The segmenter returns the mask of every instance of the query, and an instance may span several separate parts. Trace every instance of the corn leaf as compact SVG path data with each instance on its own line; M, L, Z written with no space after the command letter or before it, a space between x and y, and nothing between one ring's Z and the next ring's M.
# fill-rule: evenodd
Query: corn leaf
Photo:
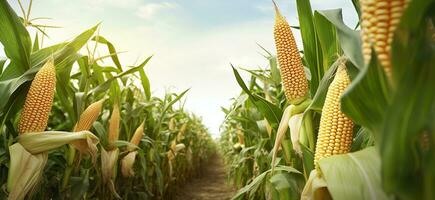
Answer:
M249 97L252 101L259 109L268 121L272 127L278 127L280 121L282 116L282 112L280 108L265 99L264 98L257 95L251 93L251 92L247 87L237 70L233 67L232 66L234 74L238 83L245 93L246 92L249 96Z
M303 44L303 50L304 54L303 58L307 66L310 70L311 74L310 88L311 94L314 94L317 89L323 73L324 69L322 60L323 58L322 50L318 41L318 37L315 30L314 23L313 13L310 1L306 0L296 0L297 9L298 13L299 23Z
M314 24L316 32L320 45L319 45L322 51L323 56L322 57L322 68L318 67L318 77L323 77L325 73L334 62L338 56L342 54L339 42L338 42L336 30L334 26L323 16L316 10L314 13Z
M381 161L378 153L374 147L370 147L361 151L324 158L319 161L321 172L327 184L328 189L333 199L353 199L357 200L372 199L391 199L391 197L384 192L381 185L381 177L380 173Z
M361 46L362 44L359 31L355 31L346 26L344 23L342 15L342 9L336 9L332 10L323 10L318 12L321 14L335 26L340 44L342 49L344 53L350 60L358 69L362 69L364 65L364 61L363 59Z
M93 34L97 28L96 26L84 32L73 40L65 45L64 43L45 48L33 53L31 57L31 61L32 67L19 76L20 77L10 78L0 81L0 96L4 98L0 103L0 110L3 110L5 105L9 101L12 94L22 85L28 81L32 80L35 74L46 61L46 60L52 56L55 61L56 70L60 70L61 73L67 67L71 65L73 61L77 58L76 53L89 39ZM68 81L62 80L58 84L60 85L69 81L69 75L66 77L61 78ZM64 103L69 103L65 100L64 98Z
M92 38L92 40L106 45L110 54L110 56L113 62L119 71L123 71L122 68L121 64L117 55L118 54L113 44L106 39L102 36L98 35L98 36Z
M31 43L31 39L29 34L20 19L15 13L13 9L10 6L7 1L3 0L0 3L0 41L4 47L5 55L12 61L0 77L0 80L4 80L17 77L23 73L31 67L30 63Z

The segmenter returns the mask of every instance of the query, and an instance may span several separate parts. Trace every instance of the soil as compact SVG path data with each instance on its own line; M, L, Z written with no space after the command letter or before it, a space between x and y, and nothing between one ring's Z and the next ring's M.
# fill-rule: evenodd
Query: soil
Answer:
M222 159L219 155L214 155L210 160L204 167L200 176L193 178L187 182L185 184L179 191L176 199L181 200L229 200L235 194L235 190L228 182L227 176L224 165Z

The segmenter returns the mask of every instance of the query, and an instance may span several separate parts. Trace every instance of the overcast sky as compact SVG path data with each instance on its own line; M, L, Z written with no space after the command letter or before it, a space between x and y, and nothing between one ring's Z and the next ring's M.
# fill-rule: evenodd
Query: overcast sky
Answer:
M118 51L128 51L120 55L123 65L131 65L136 64L151 55L155 55L146 67L146 72L150 79L153 95L161 96L165 90L169 90L179 92L187 88L191 88L187 96L186 108L202 117L204 122L214 137L219 137L219 127L224 117L220 107L230 105L230 99L236 96L240 91L234 77L229 63L247 68L255 68L267 66L267 61L259 54L260 50L257 43L274 53L273 30L274 14L271 0L91 0L34 0L31 14L31 18L40 17L48 17L53 19L40 21L41 23L63 27L59 29L51 29L47 31L50 36L47 45L67 40L102 21L100 35L105 37L114 44ZM350 0L313 0L312 5L313 9L321 9L344 8L344 15L345 21L354 25L357 19ZM276 0L282 11L292 25L298 25L295 0ZM20 16L19 8L16 0L8 0ZM295 32L297 40L300 42L299 32ZM22 0L24 5L28 6L28 0ZM0 50L0 55L5 55Z

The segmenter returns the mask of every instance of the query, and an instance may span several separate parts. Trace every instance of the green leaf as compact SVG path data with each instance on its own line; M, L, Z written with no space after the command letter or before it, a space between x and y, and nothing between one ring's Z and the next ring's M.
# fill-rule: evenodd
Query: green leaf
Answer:
M339 61L336 61L328 70L321 80L312 102L308 109L310 109L315 111L321 113L326 96L329 86L332 82L335 74L335 72L339 64Z
M89 91L89 93L94 93L96 94L104 92L111 86L111 83L117 79L121 78L125 76L136 72L143 68L147 62L152 58L150 57L149 56L142 64L131 68L106 80L106 81Z
M7 77L7 79L0 81L0 96L4 98L4 100L0 102L0 110L3 110L5 105L9 101L12 94L22 85L28 81L32 80L35 74L50 57L54 58L57 73L62 73L64 69L68 71L70 65L77 59L77 52L89 39L94 33L97 27L97 25L79 35L73 40L65 45L63 43L42 49L36 52L31 55L32 67L28 70L19 76L15 78ZM58 78L59 84L66 83L69 81L69 73L68 76L61 79ZM54 52L50 50L57 50Z
M143 68L139 70L141 82L142 83L142 87L144 90L146 99L149 100L150 100L151 96L151 93L150 82L147 75L146 74ZM145 66L151 58L152 56L148 57L143 63L140 64L140 66Z
M87 170L84 170L84 175L81 177L71 177L71 195L72 193L71 199L78 200L82 199L85 193L88 191L90 183L89 182L89 169L85 169Z
M265 99L259 95L253 94L251 92L247 87L242 78L236 69L232 66L234 74L238 83L245 93L246 92L249 96L249 97L252 101L262 113L264 116L269 122L272 127L278 127L278 125L282 116L282 112L280 108Z
M363 68L363 69L347 88L342 96L341 104L342 103L341 110L349 116L354 122L367 128L372 131L379 130L384 118L385 113L385 109L388 105L388 96L391 90L388 85L387 80L384 74L381 66L377 62L376 57L373 53L371 64Z
M303 176L300 175L302 174L288 173L284 172L282 173L278 173L272 176L269 180L276 191L277 190L279 193L279 198L282 199L286 199L290 200L292 199L299 200L300 198L301 192L305 183Z
M118 57L117 55L118 53L115 49L114 45L102 36L100 36L98 35L91 39L95 41L106 45L111 56L113 62L116 66L118 69L118 70L122 71L122 67Z
M333 10L323 10L318 12L327 19L335 26L340 43L342 49L343 49L344 53L350 60L358 69L363 69L364 63L362 52L362 43L359 31L355 31L346 26L343 20L342 15L342 9L335 9Z
M314 154L307 146L303 145L301 145L302 153L303 157L302 158L304 165L304 174L307 179L309 177L309 173L314 169Z
M335 27L322 15L318 11L314 11L314 23L317 36L319 41L323 56L322 57L323 65L322 63L323 68L319 67L317 73L320 81L324 74L334 62L341 53L341 49L337 38L336 31Z
M19 18L14 11L10 6L7 1L3 0L0 3L0 41L4 47L5 54L11 61L10 65L1 76L0 80L5 80L5 76L10 77L16 77L24 72L30 68L31 39L26 29Z
M359 0L352 0L352 3L355 9L355 10L357 13L360 19L361 15L361 11L360 4Z
M0 58L0 77L3 71L3 69L7 60L6 58Z
M374 147L370 147L361 151L345 154L332 156L319 160L319 165L323 176L326 181L328 189L333 199L352 199L356 200L375 199L393 199L383 191L381 184L381 177L380 173L381 161L379 156Z
M38 32L36 32L34 41L32 49L32 52L38 51L40 49L39 46L39 39Z
M311 6L310 1L306 0L296 0L300 28L303 44L304 56L304 60L310 70L311 74L310 88L311 94L314 94L318 86L324 70L322 64L322 54L314 26L313 12Z

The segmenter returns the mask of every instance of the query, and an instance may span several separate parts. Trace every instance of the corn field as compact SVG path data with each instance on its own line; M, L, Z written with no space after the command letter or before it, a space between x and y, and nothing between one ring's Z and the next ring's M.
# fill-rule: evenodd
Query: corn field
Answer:
M0 40L5 57L0 57L0 193L0 199L18 200L25 199L180 199L179 193L197 177L204 177L214 166L216 157L222 158L226 172L226 180L233 190L231 200L339 199L435 199L435 0L350 0L358 16L355 27L349 27L343 20L342 9L313 10L310 0L294 0L297 9L298 24L289 24L280 5L274 1L269 2L273 17L274 26L268 27L276 49L268 49L258 44L258 50L268 64L257 69L249 69L234 63L226 68L240 87L238 95L232 98L228 106L221 107L225 117L220 127L220 139L214 139L201 117L185 108L189 89L178 92L167 91L161 96L152 93L152 84L145 69L153 55L132 66L123 64L114 44L105 37L98 24L61 43L46 46L44 40L51 38L45 31L54 27L38 24L29 17L32 3L25 9L19 0L21 13L12 8L8 1L0 0Z
M0 91L2 99L0 107L1 122L0 129L1 136L0 155L0 181L2 185L1 199L167 199L172 197L176 188L183 184L190 177L199 173L200 167L212 154L215 148L214 142L199 117L185 110L183 100L187 90L180 93L167 92L162 98L151 95L150 83L144 69L151 56L137 66L124 66L117 55L114 45L98 33L98 25L83 32L70 41L45 47L38 36L32 40L27 29L33 26L40 29L25 18L18 17L5 0L0 2L0 40L8 57L0 62L1 66ZM94 53L101 48L107 49L111 54L98 57ZM110 66L101 65L103 59L111 59L114 65ZM80 53L79 49L88 48L87 53Z
M352 0L354 7L360 19L356 27L349 27L344 23L341 9L327 10L312 10L310 1L296 0L299 24L289 24L280 12L279 5L274 5L275 17L274 36L277 54L273 55L270 51L260 46L263 55L269 62L268 66L255 70L232 67L235 77L242 90L229 107L225 107L226 120L222 125L222 136L220 140L232 183L239 189L232 199L434 199L435 178L434 174L435 164L434 140L435 126L435 42L434 38L435 2L412 0ZM303 49L298 49L295 39L296 32L301 34ZM242 78L241 72L251 77L247 83Z

